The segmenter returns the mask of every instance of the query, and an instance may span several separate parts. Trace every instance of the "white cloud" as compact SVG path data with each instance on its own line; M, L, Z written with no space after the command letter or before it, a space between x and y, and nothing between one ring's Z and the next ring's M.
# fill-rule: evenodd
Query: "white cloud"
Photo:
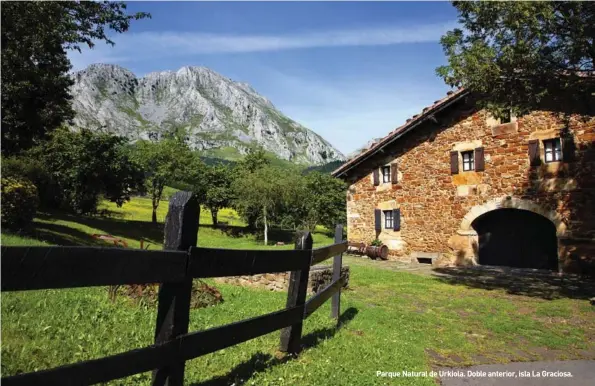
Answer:
M153 59L201 54L259 52L324 47L375 46L409 43L436 42L445 31L454 27L453 23L436 24L343 30L333 30L280 35L247 35L217 34L198 32L174 32L170 31L156 32L126 33L113 38L116 44L114 47L99 42L93 50L85 49L82 54L71 52L70 57L75 70L82 68L91 63L102 62L119 63L136 60Z
M270 51L305 48L324 47L357 46L368 46L435 41L447 30L448 24L439 24L404 28L400 27L312 32L295 35L280 35L276 36L258 35L220 35L204 33L174 33L170 32L138 34L150 42L172 50L181 49L187 52L196 54L215 53Z

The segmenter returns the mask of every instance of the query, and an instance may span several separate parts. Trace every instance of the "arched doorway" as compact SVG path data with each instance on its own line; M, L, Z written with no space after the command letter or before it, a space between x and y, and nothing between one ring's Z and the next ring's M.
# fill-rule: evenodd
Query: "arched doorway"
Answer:
M482 265L489 265L558 270L557 243L556 226L547 218L531 211L512 208L502 208L487 212L474 219L470 226L478 233L478 263Z

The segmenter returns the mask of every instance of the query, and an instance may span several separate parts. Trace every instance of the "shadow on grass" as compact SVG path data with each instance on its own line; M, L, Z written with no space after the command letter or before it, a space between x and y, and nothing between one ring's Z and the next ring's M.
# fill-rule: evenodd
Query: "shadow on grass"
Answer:
M29 231L20 233L20 235L30 237L53 245L66 246L106 246L106 242L104 241L92 238L88 233L66 226L57 224L39 223L35 223L34 228Z
M542 298L548 300L564 298L587 299L595 296L595 278L570 274L560 275L556 272L551 272L540 270L533 270L503 267L479 266L473 267L433 268L435 278L445 283L489 290L504 289L508 294Z
M276 356L259 352L246 361L238 365L225 375L213 378L207 381L199 383L193 383L192 386L208 386L239 385L243 384L255 374L266 370L272 367L289 362L294 358L290 355ZM333 328L324 328L315 331L302 337L302 349L307 349L315 347L323 340L333 337L339 330L356 316L358 312L357 308L350 307L340 316L337 327Z
M37 219L42 221L35 221L31 230L27 232L21 232L20 235L35 238L52 244L64 246L111 246L112 244L99 240L93 239L91 235L84 231L76 229L76 225L72 227L55 223L55 221L65 221L96 229L99 234L111 234L116 236L139 241L143 239L156 245L162 245L164 237L163 232L165 224L161 223L154 224L150 221L130 220L124 219L116 212L105 211L111 216L85 216L56 211L37 213ZM201 224L200 229L209 228L219 232L223 235L234 238L253 237L255 241L262 241L262 232L257 230L251 230L246 227L238 226L214 226L210 224ZM269 243L274 244L281 241L285 244L293 244L296 232L292 230L280 229L270 229L269 234ZM111 214L117 214L112 218Z
M256 233L248 229L248 228L240 226L222 225L215 226L211 224L200 224L199 227L202 228L210 228L215 230L219 230L227 236L234 238L241 238L248 235L253 235Z
M67 221L98 229L98 233L113 234L122 237L135 240L139 240L143 239L151 241L156 244L161 244L163 241L163 223L154 224L150 222L131 220L126 220L104 217L97 217L74 215L57 212L50 213L39 213L36 218L46 221L54 221L58 220ZM109 244L103 241L93 239L89 233L70 227L53 223L39 222L35 221L33 229L30 232L33 237L58 245L100 245L104 246Z
M219 225L216 227L211 224L202 224L199 226L219 230L227 236L235 238L240 238L248 236L254 237L256 242L262 242L264 239L264 234L262 230L256 229L251 229L241 226ZM289 229L277 228L270 228L268 232L268 239L269 243L274 244L281 242L285 244L294 244L296 235L298 231ZM326 231L314 230L312 234L322 234L328 237L334 237L334 231Z
M283 229L277 228L273 228L268 230L268 236L269 242L273 243L282 242L286 244L294 244L297 231L293 230ZM264 241L264 232L256 232L255 237L257 241Z

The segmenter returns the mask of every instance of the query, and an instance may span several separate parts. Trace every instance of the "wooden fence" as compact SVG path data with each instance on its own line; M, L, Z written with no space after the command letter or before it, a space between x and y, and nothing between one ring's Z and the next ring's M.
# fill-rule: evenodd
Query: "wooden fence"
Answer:
M294 250L234 250L197 247L198 219L198 203L190 192L178 192L171 198L165 225L165 243L163 251L89 247L2 247L1 264L2 276L1 291L10 291L153 283L160 283L154 345L102 358L75 363L51 369L1 378L2 385L82 385L99 383L153 370L152 385L164 385L175 386L183 384L185 361L282 329L280 350L292 354L300 352L303 321L332 296L331 316L338 319L340 308L340 290L346 278L340 276L342 256L348 245L342 239L342 226L337 226L334 245L312 249L312 238L309 232L298 232ZM192 279L283 272L291 271L286 308L279 311L230 324L197 332L188 333ZM307 284L310 266L334 256L333 279L331 284L306 301Z

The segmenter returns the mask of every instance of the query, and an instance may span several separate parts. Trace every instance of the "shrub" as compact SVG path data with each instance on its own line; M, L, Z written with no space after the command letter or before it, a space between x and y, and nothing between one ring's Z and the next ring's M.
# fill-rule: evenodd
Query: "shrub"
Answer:
M25 178L32 182L37 188L39 200L39 206L43 208L51 209L59 207L63 198L57 185L53 180L50 174L43 165L44 164L33 156L22 155L4 158L2 158L2 177L11 177L19 179Z
M373 240L370 244L370 246L374 246L379 247L383 245L383 242L381 240L377 239Z
M108 287L108 296L113 302L118 295L122 295L140 305L148 307L153 307L158 303L159 284L137 284L133 285L112 286ZM192 285L190 307L192 309L203 308L216 305L224 301L221 292L215 287L208 284L201 280L194 280Z
M25 178L3 177L1 180L1 224L7 228L15 230L25 229L30 226L37 210L39 202L36 186Z
M125 138L106 134L96 133L86 130L71 131L67 129L57 129L52 134L51 138L40 146L30 151L31 155L41 160L45 169L49 171L51 178L59 192L61 208L81 214L91 214L96 212L101 195L120 206L130 199L130 195L134 188L141 184L143 176L139 166L129 158L128 150Z

